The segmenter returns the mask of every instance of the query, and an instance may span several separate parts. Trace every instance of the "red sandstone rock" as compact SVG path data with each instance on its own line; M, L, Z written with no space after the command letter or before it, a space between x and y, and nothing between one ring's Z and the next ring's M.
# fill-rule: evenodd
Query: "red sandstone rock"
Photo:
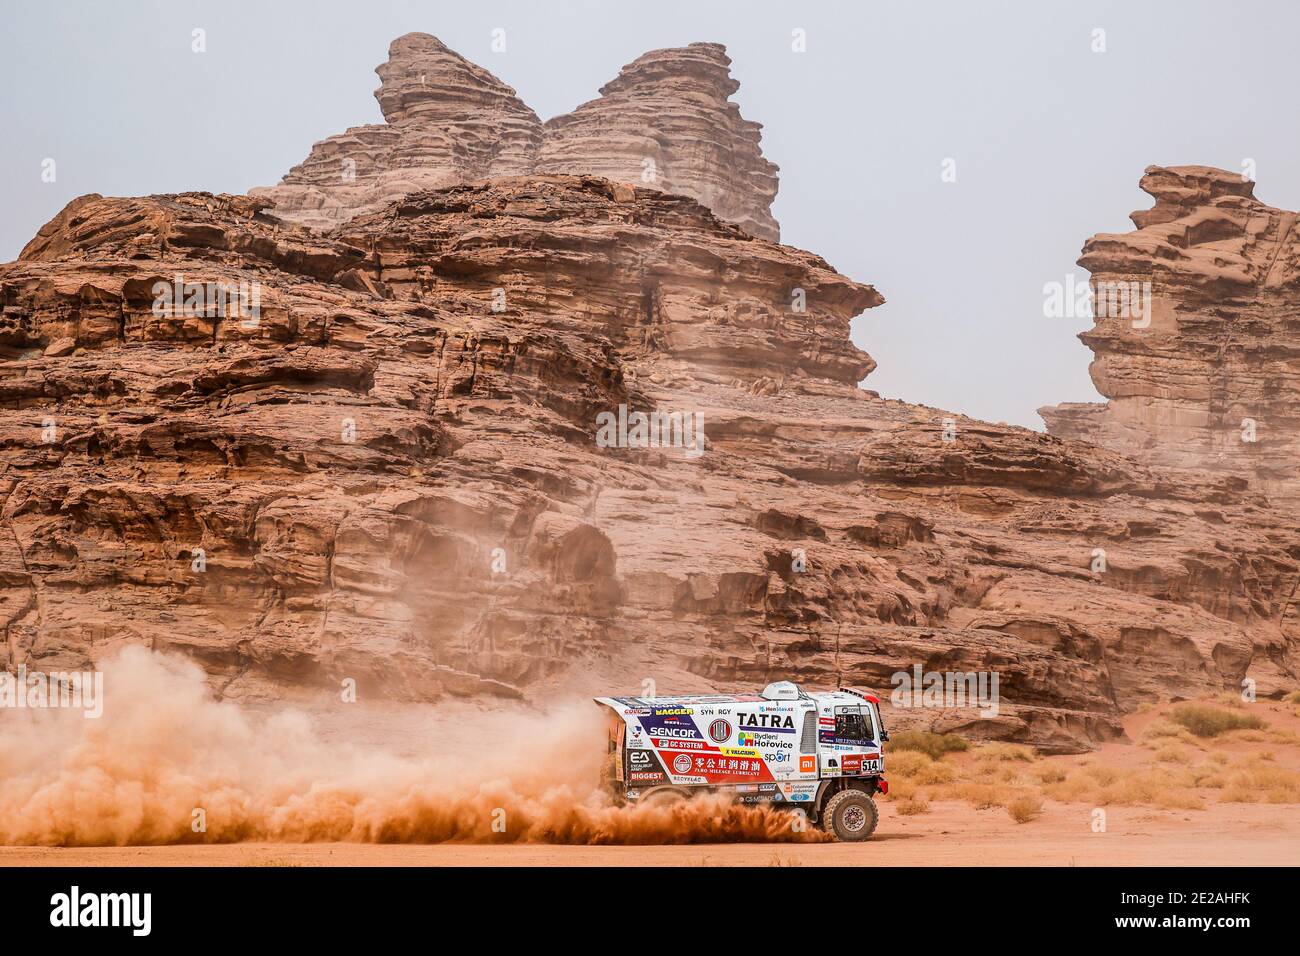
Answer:
M600 89L600 97L547 122L535 171L545 173L589 173L615 180L629 181L697 199L723 219L738 224L752 235L778 242L780 229L769 211L778 189L776 166L763 158L759 145L761 125L741 118L739 106L727 99L740 88L729 72L731 62L720 43L695 43L683 48L651 51L623 68L615 79Z
M430 35L411 32L392 42L388 61L376 69L382 85L375 93L387 124L357 127L316 144L307 159L289 172L278 186L251 191L274 202L276 216L295 223L327 229L356 215L373 212L409 193L485 178L531 173L593 174L698 199L722 218L761 238L778 240L779 228L769 209L777 191L777 167L763 158L759 145L761 125L744 120L729 98L740 86L729 74L730 61L721 44L695 43L683 48L652 51L634 61L600 91L601 97L544 124L494 75L464 59Z
M1148 167L1140 185L1157 200L1153 208L1131 214L1137 231L1121 235L1101 234L1086 242L1080 261L1100 288L1134 283L1151 289L1149 316L1112 315L1099 317L1095 327L1079 336L1096 354L1090 370L1096 387L1109 400L1105 405L1072 403L1040 409L1051 433L1096 442L1148 462L1243 476L1282 506L1294 509L1300 502L1300 240L1295 229L1297 214L1270 207L1253 198L1253 183L1234 173L1199 166L1164 168Z
M587 177L507 178L411 195L322 237L269 217L265 200L203 194L126 199L82 197L47 225L0 277L0 618L7 641L0 660L50 669L83 665L128 640L191 653L228 697L335 692L342 677L357 678L364 693L428 700L447 693L529 695L561 683L570 690L752 688L776 677L889 688L898 670L998 671L1003 705L995 721L964 711L905 711L893 721L1071 749L1119 734L1118 716L1152 700L1236 688L1249 675L1266 695L1295 685L1300 611L1289 598L1300 570L1300 531L1237 476L1154 468L1109 450L877 397L856 387L874 363L848 340L851 317L883 300L811 254L755 239L686 198ZM599 448L596 417L619 407L702 414L707 448L695 459L674 448ZM188 283L260 283L260 318L156 314L154 287L179 275ZM805 290L806 312L791 309L794 288Z

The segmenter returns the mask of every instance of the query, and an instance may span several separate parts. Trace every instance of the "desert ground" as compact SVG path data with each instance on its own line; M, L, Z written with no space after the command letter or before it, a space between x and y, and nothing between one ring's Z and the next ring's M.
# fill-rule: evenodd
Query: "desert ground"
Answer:
M1053 804L1037 820L1019 826L1000 810L979 810L957 802L945 802L922 817L901 817L886 802L875 838L863 844L725 844L674 846L440 845L318 844L228 844L222 845L101 848L0 848L1 866L544 866L997 866L1295 865L1300 859L1300 812L1294 807L1242 805L1188 813L1121 807L1111 813L1107 833L1091 833L1088 814L1073 805Z
M814 843L745 843L638 846L454 843L424 845L364 843L264 843L107 847L0 847L0 865L7 866L730 866L993 866L1295 865L1300 859L1300 709L1295 700L1242 703L1226 697L1191 703L1208 711L1256 717L1261 725L1197 736L1170 718L1183 705L1164 705L1131 716L1125 723L1128 738L1082 756L1043 756L1006 744L979 745L933 758L917 751L895 749L890 760L891 795L880 800L880 823L874 838L862 844Z

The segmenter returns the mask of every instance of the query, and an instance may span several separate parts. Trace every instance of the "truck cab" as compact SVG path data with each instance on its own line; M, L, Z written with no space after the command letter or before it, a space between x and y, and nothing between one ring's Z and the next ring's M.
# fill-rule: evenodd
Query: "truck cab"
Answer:
M726 792L741 802L771 804L801 811L845 840L867 839L874 830L877 817L872 795L886 791L883 745L887 738L880 715L878 698L863 690L845 687L831 692L806 692L789 681L770 683L760 694L725 696L636 697L596 698L607 714L608 752L605 780L617 799L630 803L681 799L699 791Z

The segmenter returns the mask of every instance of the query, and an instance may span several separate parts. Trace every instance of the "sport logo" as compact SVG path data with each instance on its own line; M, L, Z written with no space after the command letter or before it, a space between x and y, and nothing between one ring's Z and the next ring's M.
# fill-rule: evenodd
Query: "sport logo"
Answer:
M709 737L715 742L720 743L727 741L732 736L732 726L727 720L719 718L715 720L709 725L708 732Z
M693 764L691 756L687 754L678 754L673 761L673 768L676 773L681 774L688 774L692 768Z

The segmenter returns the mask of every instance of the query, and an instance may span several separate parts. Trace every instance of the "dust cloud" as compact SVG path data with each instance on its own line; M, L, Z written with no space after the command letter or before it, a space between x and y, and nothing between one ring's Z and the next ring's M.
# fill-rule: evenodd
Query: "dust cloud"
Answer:
M417 754L324 739L306 713L289 709L263 715L212 697L201 670L189 661L130 646L104 664L104 714L89 720L76 711L0 710L0 845L112 846L246 841L463 842L469 843L668 844L715 842L800 842L827 839L819 829L794 829L793 814L706 796L663 806L617 807L597 785L605 748L601 712L587 700L575 700L549 713L519 708L475 715L456 740L433 731Z

